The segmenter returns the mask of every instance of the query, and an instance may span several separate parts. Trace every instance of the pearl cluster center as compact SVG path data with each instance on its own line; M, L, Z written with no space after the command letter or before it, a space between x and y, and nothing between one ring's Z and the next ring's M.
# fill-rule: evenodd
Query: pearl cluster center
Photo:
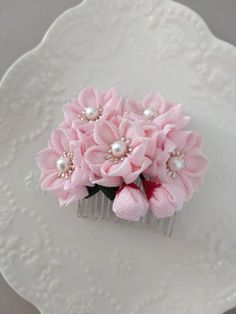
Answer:
M157 117L159 113L158 112L155 108L151 107L147 107L149 108L144 109L143 114L143 116L147 119L152 121L153 120Z
M177 174L180 174L181 171L184 167L184 154L179 150L177 149L170 153L170 157L167 162L166 165L167 173L169 177L176 178Z
M62 156L56 161L56 167L58 171L58 177L62 178L66 178L66 179L71 175L75 168L73 161L73 159L74 155L71 153L63 152Z
M116 141L109 145L108 156L107 154L106 159L111 161L115 163L117 163L124 160L131 151L132 153L132 149L130 146L131 141L129 139L125 139L123 136L121 139Z
M83 110L79 116L80 119L84 121L90 122L91 121L95 121L101 117L102 112L102 108L94 106L88 106Z

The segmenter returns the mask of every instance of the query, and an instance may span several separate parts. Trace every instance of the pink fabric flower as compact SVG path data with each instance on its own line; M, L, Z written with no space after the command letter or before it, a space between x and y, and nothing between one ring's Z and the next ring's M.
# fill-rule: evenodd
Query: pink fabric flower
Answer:
M183 131L172 131L167 134L168 138L174 145L172 152L168 156L165 154L162 155L163 158L159 164L157 175L159 181L171 184L177 186L182 189L185 193L185 200L187 201L192 198L193 193L199 189L202 184L204 174L208 167L208 162L205 156L202 151L203 143L202 137L198 133L191 131L181 130ZM170 149L167 150L169 153Z
M164 183L162 184L155 182L143 180L142 182L149 201L149 205L154 215L158 218L163 218L172 216L178 210L182 209L185 199L185 195L184 191L180 188L174 185Z
M157 177L159 174L160 167L165 166L167 161L170 157L170 153L176 148L176 146L167 136L168 130L163 129L165 130L157 131L151 136L149 144L147 150L146 154L152 161L152 162L148 168L144 171L144 174L153 178Z
M120 186L123 181L128 184L135 181L139 175L141 173L151 164L151 160L146 156L146 152L149 141L149 139L145 137L144 130L140 124L123 118L118 118L114 118L110 120L102 118L95 123L94 134L94 145L87 150L85 154L85 159L91 170L90 177L91 182L106 186Z
M112 89L106 92L100 92L93 88L86 88L81 91L78 97L74 99L69 103L64 106L64 110L65 122L63 122L63 127L68 127L69 129L72 125L75 128L79 129L85 133L89 133L93 132L94 126L96 122L101 116L105 116L110 117L117 114L121 113L122 103L122 98L118 97L114 89Z
M126 109L132 119L137 120L142 120L146 121L149 128L153 125L157 126L159 130L160 129L164 129L162 128L167 127L170 129L180 129L184 128L187 124L191 118L182 115L182 109L180 104L174 104L166 101L157 93L148 95L142 102L133 101L131 100L127 100L126 105Z
M133 183L132 183L128 185L123 185L121 189L118 192L113 203L113 208L112 206L113 211L119 218L131 221L137 221L147 213L149 206L148 200L147 199L144 194L140 191L139 187Z
M41 185L42 189L51 191L58 196L61 205L67 205L71 202L85 197L88 193L86 186L91 184L88 178L88 167L85 162L83 156L86 149L86 140L83 134L78 139L78 134L73 130L58 129L53 132L47 148L39 152L36 159L38 165L41 170Z
M79 93L79 97L64 106L64 115L65 119L53 133L47 148L38 153L37 162L41 170L41 185L43 189L49 190L58 196L61 204L67 205L88 195L87 187L96 184L108 187L119 187L124 185L116 197L113 208L118 217L130 220L138 220L147 210L146 199L137 186L133 182L142 174L161 183L160 184L144 181L146 185L152 186L152 194L148 196L151 208L158 218L169 216L182 207L184 202L190 199L194 191L198 190L202 183L204 174L208 165L207 159L202 152L203 141L200 135L192 131L183 130L190 118L183 115L181 105L167 102L157 93L150 94L141 102L129 100L125 101L112 89L106 92L100 92L93 88L86 88Z

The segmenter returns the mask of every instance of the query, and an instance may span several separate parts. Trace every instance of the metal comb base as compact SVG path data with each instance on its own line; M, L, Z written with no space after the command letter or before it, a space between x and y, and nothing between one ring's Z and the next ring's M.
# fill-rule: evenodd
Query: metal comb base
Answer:
M174 227L175 215L171 217L161 219L157 219L150 211L142 218L137 222L131 222L121 219L116 216L112 210L112 206L113 202L108 199L102 192L98 192L98 193L91 197L87 199L83 199L79 201L78 206L78 217L83 217L96 219L107 220L124 224L130 224L142 227L146 227L167 236L171 236Z

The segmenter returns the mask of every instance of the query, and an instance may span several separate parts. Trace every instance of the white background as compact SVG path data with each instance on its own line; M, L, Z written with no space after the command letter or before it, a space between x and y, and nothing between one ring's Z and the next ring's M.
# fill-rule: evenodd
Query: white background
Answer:
M0 78L2 77L9 66L20 56L37 45L40 41L52 22L65 10L80 3L80 0L0 0ZM180 0L178 1L189 6L201 15L205 20L215 35L235 45L236 45L236 0ZM18 296L12 291L0 276L0 314L38 314L38 311ZM229 313L231 314L236 313L236 311ZM116 1L114 0L106 0L109 1Z

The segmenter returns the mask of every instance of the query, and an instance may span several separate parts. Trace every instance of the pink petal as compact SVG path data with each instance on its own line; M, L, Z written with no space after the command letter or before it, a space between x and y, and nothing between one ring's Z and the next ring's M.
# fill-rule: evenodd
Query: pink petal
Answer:
M74 186L74 184L72 184L72 174L69 178L65 179L64 186L64 190L67 191L73 190Z
M119 128L119 133L120 137L124 137L127 139L133 139L138 136L144 136L144 132L142 127L137 123L135 123L126 119L125 119L121 121Z
M205 156L201 155L197 155L193 156L186 155L185 160L185 170L188 174L190 176L197 176L201 175L207 170L208 166L208 162Z
M94 128L95 124L95 121L90 121L88 122L80 120L74 120L72 124L72 126L78 133L82 133L88 135L92 133L93 133Z
M191 131L187 131L183 130L185 131L173 131L168 134L169 139L175 143L177 148L182 151L186 152L186 148L188 140L188 138L192 136L192 132Z
M169 135L170 139L177 145L178 149L179 149L186 153L193 153L193 149L195 153L195 151L200 151L202 148L203 144L203 140L201 135L195 132L191 131L172 131L174 132L170 132Z
M116 95L112 98L105 104L103 112L103 116L107 116L106 117L109 121L110 119L111 121L115 114L116 116L118 115L123 116L124 106L124 100Z
M64 179L62 179L58 177L57 173L52 173L48 175L41 181L41 188L45 190L57 190L63 187L65 182Z
M38 153L36 159L36 161L40 169L50 171L56 171L56 162L59 158L60 157L57 152L50 148L46 148Z
M167 112L162 115L162 121L159 121L162 125L169 124L171 129L175 129L180 130L184 128L188 123L190 121L190 117L186 116L183 115L182 105L180 104L176 104L171 106Z
M187 137L184 149L184 151L188 153L188 152L192 153L193 149L197 149L200 150L202 148L203 144L203 140L201 135L195 132L191 132L191 130Z
M75 166L80 164L83 157L83 152L85 152L85 149L81 146L84 144L79 141L74 141L76 142L71 143L71 151L73 151L74 155L73 161Z
M147 169L150 164L151 164L151 160L149 158L145 157L141 166L139 167L135 167L137 166L132 165L132 172L127 174L124 178L125 183L129 184L130 183L134 182L138 177L141 173L143 173L145 169Z
M132 172L132 168L128 158L125 158L124 161L118 162L120 163L115 164L109 161L105 162L102 167L101 170L102 171L102 175L115 176L119 176L125 178L128 174Z
M53 133L51 137L51 142L53 147L54 147L58 154L62 154L64 152L69 152L69 142L66 136L66 131L58 128Z
M84 186L76 186L73 190L69 191L60 190L56 191L57 196L59 196L59 200L60 206L64 206L62 205L68 206L69 204L85 197L88 195L88 191L86 187Z
M183 170L179 176L178 174L176 178L172 180L173 184L175 183L175 184L181 188L182 185L182 188L185 192L185 201L189 201L192 197L194 191L193 188L192 183L190 178L189 178L182 172L184 172Z
M113 102L114 98L116 101L118 98L118 96L115 89L113 88L111 88L111 89L103 93L103 100L104 104L106 104L112 100Z
M86 187L81 185L76 186L73 190L72 189L69 193L66 201L66 205L67 205L72 202L77 201L80 199L81 199L87 196L88 195L88 191Z
M75 165L80 164L87 149L89 147L93 144L90 140L89 136L85 136L85 135L80 133L79 136L80 137L79 140L73 141L70 144L70 151L74 153L74 161Z
M68 103L70 104L66 104L63 109L64 113L65 120L69 122L72 122L74 120L78 120L82 122L83 121L79 119L79 115L80 115L82 110L81 110L79 106L74 103Z
M64 206L62 205L68 206L69 204L85 197L88 195L88 192L86 187L78 187L82 189L80 191L78 190L69 193L68 191L67 194L61 195L59 199L60 206Z
M127 100L125 104L125 108L124 111L129 113L130 112L137 113L135 114L142 115L143 111L143 107L141 102L139 102L131 100Z
M72 191L76 186L81 185L85 186L89 186L93 185L89 182L89 177L88 179L89 174L89 170L86 166L82 165L84 166L81 168L77 166L71 175L66 181L65 179L64 188L64 189L68 191Z
M168 160L170 156L168 152L164 152L157 149L155 158L152 160L152 164L150 166L147 170L147 174L151 175L153 177L157 176L161 181L167 181L166 163ZM145 172L146 174L146 171Z
M163 99L160 95L161 94L156 93L155 94L151 94L145 97L143 101L143 107L146 108L152 108L156 109L161 114L165 107L165 103Z
M67 191L65 197L60 197L59 199L59 203L60 207L69 205L70 201L70 200L72 197Z
M157 154L156 149L157 151L157 141L159 132L155 132L150 139L148 144L147 146L146 155L150 158L152 159L155 158L156 154Z
M145 122L147 121L143 116L143 114L139 113L138 114L134 112L131 111L127 112L124 111L123 113L123 117L132 121L138 122L139 121ZM149 127L145 127L149 130L151 128ZM128 108L123 109L125 110ZM145 128L144 131L145 133Z
M154 160L155 160L160 157L158 156L162 153L168 154L169 157L169 153L173 152L176 147L176 145L174 142L167 138L167 136L164 130L161 131L157 132L153 135L147 148L147 156Z
M142 144L141 144L133 149L132 153L128 156L128 158L133 165L137 166L141 166L143 162L145 156L147 144L147 142Z
M92 185L90 181L89 180L89 169L87 165L83 159L81 162L81 166L76 167L73 173L72 174L71 179L71 183L73 187L77 185L81 185L90 186Z
M102 96L98 91L93 88L89 88L91 87L87 88L86 88L80 92L79 97L79 101L80 105L84 108L90 106L100 107L102 102Z
M95 140L97 144L105 146L104 145L112 144L115 141L119 139L119 135L117 126L111 122L101 118L102 119L98 120L95 126L94 131L94 140Z
M88 149L85 154L85 158L88 165L99 165L99 166L105 162L106 161L106 157L108 154L108 147L105 145L101 146L93 146Z
M157 167L157 171L156 175L159 179L159 180L164 182L168 181L167 171L166 167L166 163L167 161L169 157L165 159L166 161L166 162L162 163L160 163Z
M67 192L65 193L67 193L64 198L62 197L59 198L59 203L60 207L69 205L70 201L70 199L73 197Z
M58 188L60 189L55 190L57 189L53 190L53 194L54 194L59 198L59 202L60 206L64 205L66 202L66 201L70 196L70 194L62 188ZM63 201L64 199L64 203Z
M121 177L112 177L108 176L104 177L96 177L92 175L91 177L90 175L90 179L93 184L98 184L104 186L111 187L120 186L122 184L123 180Z
M75 188L75 200L78 200L83 198L87 196L88 194L88 190L85 186L79 185Z
M154 120L154 122L162 128L166 126L167 124L169 127L170 128L175 128L177 117L172 113L168 111L164 113L157 116ZM168 125L173 125L173 127L172 127Z

